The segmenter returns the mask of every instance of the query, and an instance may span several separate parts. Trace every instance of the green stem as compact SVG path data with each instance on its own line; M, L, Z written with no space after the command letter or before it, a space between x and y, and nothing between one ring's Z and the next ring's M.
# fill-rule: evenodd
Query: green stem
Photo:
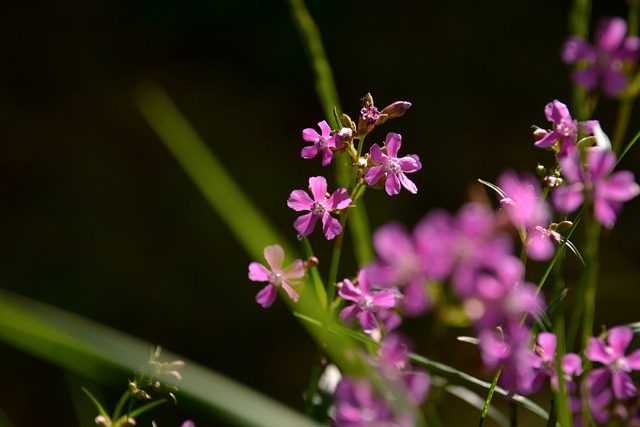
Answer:
M497 386L497 383L502 371L502 367L500 367L496 373L492 382L482 411L481 416L479 423L479 427L482 427L489 411L490 406L495 390Z
M589 35L589 20L591 12L591 0L574 0L572 6L569 16L569 28L570 34L582 37L587 40ZM582 121L589 119L589 103L587 99L587 90L575 84L573 86L573 105L572 110L575 118Z
M622 99L619 104L617 117L613 135L612 145L612 149L617 155L620 151L626 135L633 107L633 99Z
M591 212L588 213L586 222L585 237L585 256L586 266L583 274L584 282L584 298L583 303L584 307L584 311L582 327L582 348L586 348L588 341L593 335L593 329L595 310L595 300L599 270L598 249L601 226Z

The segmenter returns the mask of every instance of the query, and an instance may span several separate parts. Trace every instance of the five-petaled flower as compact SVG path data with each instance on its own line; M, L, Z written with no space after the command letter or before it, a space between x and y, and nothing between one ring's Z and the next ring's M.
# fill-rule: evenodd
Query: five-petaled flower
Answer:
M248 276L250 280L260 282L268 282L268 285L261 290L256 296L256 300L262 307L266 308L272 305L277 295L277 288L282 287L291 299L295 302L297 302L299 295L293 288L299 282L291 279L300 279L305 275L303 260L296 260L286 268L282 268L284 257L284 251L282 247L278 245L267 246L264 250L264 256L269 265L270 269L257 262L250 263Z
M339 291L339 295L344 299L353 303L353 304L346 307L340 312L340 317L344 322L349 324L357 317L362 328L365 333L369 334L378 328L378 322L374 314L381 309L389 309L395 307L398 301L394 291L390 289L375 290L371 282L371 278L367 269L362 269L359 273L356 287L349 279L345 279Z
M331 137L331 129L326 121L324 120L317 124L321 131L321 134L311 128L307 128L302 131L302 138L308 142L312 142L312 145L303 148L301 152L301 157L305 159L309 159L313 158L320 153L322 153L322 165L326 166L331 163L333 155L331 148L336 148L337 146L336 142L337 134Z
M398 194L401 189L401 185L414 194L418 191L416 185L409 179L404 174L416 172L422 168L421 164L417 155L410 155L400 158L397 157L401 144L402 138L400 134L394 133L388 133L385 140L386 155L378 144L374 144L370 150L370 159L374 166L368 169L365 173L364 178L367 184L371 186L375 185L384 176L386 176L385 189L388 195L393 195Z
M308 236L313 230L318 219L322 219L322 228L325 236L328 240L332 239L342 231L342 227L337 219L331 216L330 212L347 208L352 201L348 194L347 190L343 188L339 188L329 196L327 193L327 182L325 178L321 176L309 178L309 187L314 199L311 199L306 191L302 190L293 190L287 202L288 206L296 211L310 211L309 213L298 217L294 223L294 227L301 236Z
M618 17L602 19L598 26L595 36L595 45L578 36L572 36L565 43L562 50L562 60L568 64L584 61L587 67L578 70L573 73L574 80L580 85L589 90L595 90L599 85L606 96L612 97L621 93L627 87L627 78L625 74L624 65L637 59L640 52L640 37L625 37L627 30L627 25L624 19Z
M605 367L597 368L590 372L589 379L592 394L598 394L611 382L613 394L619 399L623 400L633 396L636 392L636 388L628 372L640 369L640 350L636 350L628 355L624 355L633 337L633 331L626 327L614 327L607 333L606 342L599 338L590 338L585 351L586 359L606 365Z

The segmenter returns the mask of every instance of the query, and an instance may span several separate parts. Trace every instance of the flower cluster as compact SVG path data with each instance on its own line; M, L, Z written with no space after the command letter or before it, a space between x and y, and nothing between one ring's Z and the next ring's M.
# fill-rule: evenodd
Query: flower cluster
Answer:
M579 424L582 412L599 424L615 418L627 421L640 420L640 396L630 372L640 369L640 349L626 354L634 333L627 327L614 327L600 337L589 338L593 325L585 323L582 349L567 351L551 319L568 290L556 291L548 306L542 288L546 277L534 285L525 270L528 260L554 263L566 247L585 263L578 249L569 239L578 221L567 217L581 208L592 226L613 228L625 204L640 194L633 172L615 169L619 159L598 120L575 120L566 104L555 98L544 107L548 128L534 127L534 146L553 153L551 166L537 165L537 175L506 170L493 183L481 181L497 194L497 201L467 201L455 214L438 208L427 213L412 229L394 221L375 229L371 243L376 256L339 281L335 267L320 294L327 300L326 309L343 323L337 330L347 329L367 344L360 355L368 367L367 375L345 372L334 390L330 415L334 426L413 426L419 419L415 407L423 404L432 385L429 373L415 364L417 359L409 350L411 343L399 333L405 319L433 314L452 324L469 327L474 336L465 341L476 343L483 372L498 373L497 383L511 396L536 394L548 384L551 391L564 395ZM286 205L303 214L294 221L294 229L301 238L311 235L319 222L325 237L340 247L348 213L368 188L383 189L390 197L404 190L416 195L418 188L408 175L423 168L418 155L400 155L402 135L388 131L382 145L374 142L363 156L363 142L381 123L404 114L411 104L400 100L379 111L368 94L364 99L357 124L345 115L340 116L341 129L332 129L325 120L318 123L319 132L311 128L302 131L303 140L312 144L301 149L303 159L321 158L324 167L348 155L353 181L330 192L325 176L309 177L309 190L292 190ZM585 62L587 66L574 74L576 81L591 91L600 86L606 95L617 96L627 87L627 69L640 53L640 39L626 36L626 23L613 18L600 25L594 46L579 38L568 39L562 54L566 63ZM249 279L268 283L255 299L263 308L272 305L279 287L295 302L299 294L294 288L317 260L297 260L283 269L284 252L279 245L265 247L264 255L270 267L254 262L249 265Z

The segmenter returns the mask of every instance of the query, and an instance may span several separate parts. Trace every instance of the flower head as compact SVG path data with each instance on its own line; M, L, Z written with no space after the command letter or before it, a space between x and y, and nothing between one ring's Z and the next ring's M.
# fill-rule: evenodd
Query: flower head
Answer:
M386 177L385 188L387 194L392 195L399 194L402 185L410 192L414 194L418 191L416 186L411 180L406 177L405 173L411 173L419 171L422 166L417 155L410 155L400 158L397 157L401 144L402 138L400 134L392 133L388 133L385 140L386 155L378 144L374 144L370 150L370 156L371 160L374 165L366 171L364 178L368 185L375 185L383 176Z
M628 372L640 369L640 350L636 350L628 355L624 355L633 337L633 331L626 327L613 327L607 334L606 342L599 338L590 338L585 353L587 359L605 365L605 367L594 369L590 374L591 392L598 394L611 382L612 390L616 398L623 400L633 396L636 392L636 388Z
M277 288L282 287L291 299L296 303L300 295L292 288L299 282L291 279L300 279L305 275L303 260L296 260L286 268L282 268L282 264L284 260L284 251L282 247L278 245L267 246L264 250L264 256L270 268L256 262L250 263L248 276L250 280L269 283L256 295L256 302L265 308L271 306L275 300L277 293Z
M309 197L308 193L303 190L296 190L292 191L287 203L289 207L297 211L309 211L309 213L298 217L294 223L294 227L301 236L308 236L314 229L317 221L321 218L323 232L328 240L332 239L342 231L342 227L337 219L333 218L329 213L333 211L347 208L351 201L346 189L342 188L337 189L334 193L329 196L327 194L327 182L325 178L321 176L309 178L309 186L313 199Z
M312 128L307 128L302 131L302 139L313 144L303 148L301 152L301 158L308 159L314 158L317 154L322 153L322 165L326 166L331 163L333 155L331 148L336 148L337 146L336 142L337 134L331 137L331 129L326 121L323 120L317 124L321 131L320 134Z
M586 67L573 72L573 79L580 85L589 90L593 90L600 86L605 95L612 97L621 93L627 87L627 79L624 68L625 64L636 60L640 52L640 37L625 37L627 30L627 25L624 19L618 17L602 19L597 28L595 36L595 45L578 36L572 36L565 43L562 50L562 58L565 63L570 64L582 61L586 63Z
M378 328L378 321L375 314L380 310L389 309L395 307L397 303L397 297L395 291L388 289L374 289L368 269L362 269L358 275L357 286L348 279L344 280L339 292L340 297L353 303L340 311L340 317L347 325L357 318L364 332L369 334Z
M545 106L545 113L547 120L553 124L553 128L550 132L539 128L533 133L536 138L535 146L541 148L551 148L556 146L559 158L565 157L569 152L575 151L579 131L591 134L599 123L593 120L589 121L579 122L572 117L566 105L558 100L554 100Z

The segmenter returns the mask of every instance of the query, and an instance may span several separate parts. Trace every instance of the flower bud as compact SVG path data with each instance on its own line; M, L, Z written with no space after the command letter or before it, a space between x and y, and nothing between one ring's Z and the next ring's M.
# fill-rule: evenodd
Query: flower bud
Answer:
M541 128L537 127L535 127L533 134L534 137L536 141L540 140L549 134L549 132Z
M412 105L410 102L404 101L397 101L384 108L381 112L381 114L386 114L388 119L399 117L403 115Z

